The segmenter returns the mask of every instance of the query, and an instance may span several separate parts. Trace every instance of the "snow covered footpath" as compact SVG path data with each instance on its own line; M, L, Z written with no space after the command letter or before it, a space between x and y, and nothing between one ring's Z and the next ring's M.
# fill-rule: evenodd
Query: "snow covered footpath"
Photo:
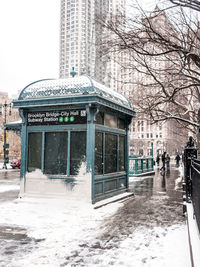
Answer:
M113 266L123 266L138 267L142 266L155 267L190 267L190 261L187 234L187 229L185 224L178 224L171 226L148 228L138 226L132 234L123 235L120 241L113 239L108 241L100 239L106 227L105 220L109 220L119 207L121 207L125 204L117 202L107 205L98 209L94 209L92 205L82 201L75 201L71 202L63 199L57 199L25 198L10 202L0 203L0 212L1 216L0 225L9 225L26 228L29 237L43 240L37 244L37 248L33 248L32 252L24 251L24 256L20 258L15 253L11 262L5 262L3 266L12 267L18 267L47 266L51 267L64 266L85 266L89 267L96 266L102 267Z
M20 188L20 183L19 179L7 179L3 178L5 179L0 180L0 193L2 193L10 191L18 191ZM7 164L7 169L2 169L3 164L1 162L0 164L0 173L9 173L7 172L12 173L14 171L16 171L9 165L11 164Z
M3 185L0 186L0 193L7 192L8 191L12 191L19 190L20 186L18 185L9 184L7 181L7 184Z

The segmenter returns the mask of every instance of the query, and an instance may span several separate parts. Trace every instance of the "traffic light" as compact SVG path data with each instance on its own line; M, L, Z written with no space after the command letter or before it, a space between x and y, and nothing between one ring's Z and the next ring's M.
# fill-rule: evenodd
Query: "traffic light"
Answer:
M9 134L10 133L6 132L6 136L8 139Z
M1 135L1 141L4 142L4 135Z
M9 163L9 144L5 144L4 147L4 164Z

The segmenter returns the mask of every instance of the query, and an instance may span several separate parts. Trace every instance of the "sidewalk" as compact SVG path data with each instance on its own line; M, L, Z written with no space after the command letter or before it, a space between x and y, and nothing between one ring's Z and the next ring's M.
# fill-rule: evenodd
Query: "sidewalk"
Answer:
M181 180L179 169L172 167L169 173L164 178L156 168L155 176L141 177L131 182L132 189L136 190L135 196L120 202L115 202L94 210L93 205L84 202L81 198L73 201L59 199L27 198L4 202L0 202L1 225L3 238L0 254L0 266L30 267L39 266L53 267L68 266L107 267L111 266L122 267L190 267L189 247L187 237L187 226L182 213ZM27 241L26 245L16 241L17 236ZM10 239L6 241L7 235Z
M199 267L200 265L200 234L197 225L192 204L193 203L188 203L186 204L187 210L187 219L188 231L188 235L190 250L191 255L192 267Z

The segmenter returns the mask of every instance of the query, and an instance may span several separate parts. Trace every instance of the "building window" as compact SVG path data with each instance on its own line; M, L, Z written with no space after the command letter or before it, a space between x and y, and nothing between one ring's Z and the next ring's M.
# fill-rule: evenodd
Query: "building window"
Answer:
M143 133L144 129L144 121L141 121L141 130Z
M138 127L137 131L140 132L140 121L138 121L138 126L137 129Z
M135 122L132 123L133 127L133 132L135 132Z

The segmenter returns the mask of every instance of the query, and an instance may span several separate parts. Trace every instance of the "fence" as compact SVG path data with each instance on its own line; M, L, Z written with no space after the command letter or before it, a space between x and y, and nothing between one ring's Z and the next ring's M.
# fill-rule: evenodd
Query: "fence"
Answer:
M129 156L129 174L131 175L144 174L142 173L152 172L154 169L154 162L152 157L141 158L133 157L134 156Z
M196 218L199 231L200 231L200 160L192 160L191 165L192 169L191 167L192 185L192 189L191 196L194 210Z
M192 203L194 211L194 215L196 219L197 225L200 233L200 160L197 159L197 148L193 146L188 146L185 148L184 153L184 180L186 187L186 200L188 203Z

